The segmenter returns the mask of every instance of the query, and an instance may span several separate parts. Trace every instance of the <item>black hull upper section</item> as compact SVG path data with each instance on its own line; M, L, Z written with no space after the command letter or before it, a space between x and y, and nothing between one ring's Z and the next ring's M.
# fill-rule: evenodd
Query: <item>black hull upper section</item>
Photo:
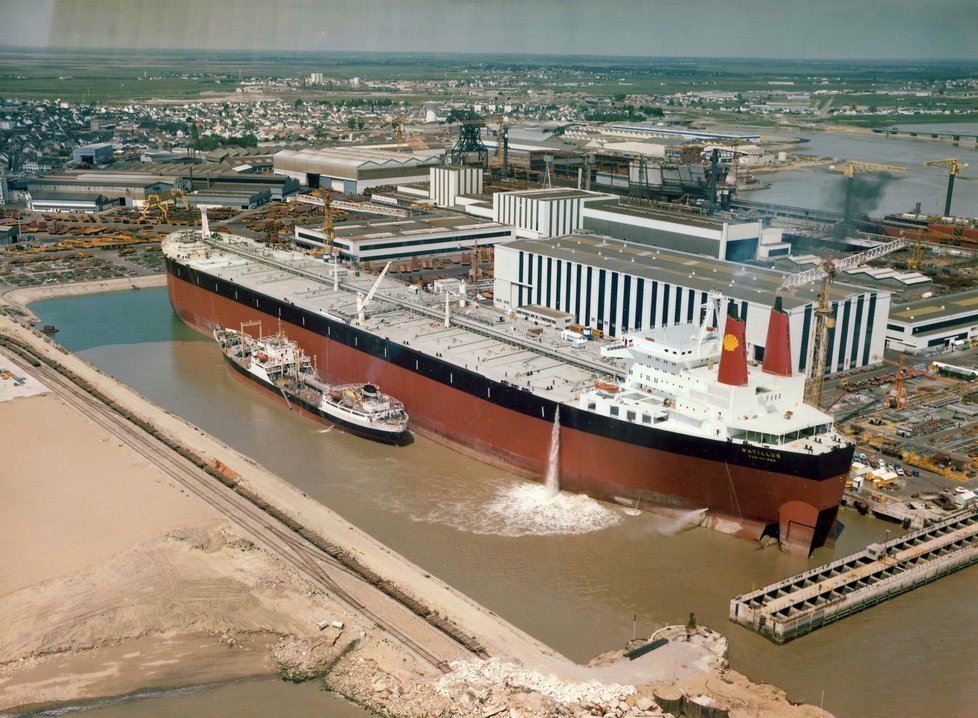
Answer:
M685 435L648 426L617 420L547 399L507 382L500 382L339 321L302 309L287 301L271 297L180 264L166 257L166 270L177 278L262 313L305 328L322 336L491 403L525 415L552 422L559 405L561 426L598 436L676 454L817 481L836 479L849 471L854 449L851 445L838 447L821 454L802 454L771 448Z
M258 385L272 393L286 398L290 404L296 406L313 415L340 426L345 430L356 435L386 444L401 446L409 444L411 439L410 431L394 432L373 429L349 422L340 417L329 414L298 396L290 393L283 393L279 387L254 375L225 354L226 364L248 381Z

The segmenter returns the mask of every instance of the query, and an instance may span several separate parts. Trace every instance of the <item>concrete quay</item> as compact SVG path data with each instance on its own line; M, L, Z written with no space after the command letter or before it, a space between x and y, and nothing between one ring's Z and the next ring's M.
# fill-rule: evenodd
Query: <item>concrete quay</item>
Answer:
M749 593L736 596L730 603L730 620L757 632L778 644L783 644L817 629L978 562L978 510L970 510L888 542L870 545L864 550Z

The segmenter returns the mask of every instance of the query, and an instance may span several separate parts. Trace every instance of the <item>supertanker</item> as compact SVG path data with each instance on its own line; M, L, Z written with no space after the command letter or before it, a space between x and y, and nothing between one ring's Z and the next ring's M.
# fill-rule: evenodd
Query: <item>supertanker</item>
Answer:
M803 402L804 377L791 372L787 314L777 305L772 310L763 366L747 361L743 319L717 295L710 295L696 323L663 328L611 342L566 342L556 332L472 303L458 308L456 297L419 294L396 280L376 281L345 269L343 273L302 252L269 248L247 238L209 232L205 218L203 230L171 233L163 242L170 302L180 319L202 332L262 319L275 320L304 351L316 358L320 374L330 382L370 382L397 396L411 416L411 430L477 458L539 481L546 473L553 426L559 418L559 476L561 488L643 509L708 509L701 524L750 539L776 535L783 551L804 556L831 538L854 447L834 429L832 417Z

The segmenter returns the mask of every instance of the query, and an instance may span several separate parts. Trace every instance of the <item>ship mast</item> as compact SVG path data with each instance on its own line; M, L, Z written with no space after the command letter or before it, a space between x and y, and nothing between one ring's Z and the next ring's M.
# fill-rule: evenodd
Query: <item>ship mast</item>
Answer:
M718 320L719 320L723 297L721 293L714 291L710 291L707 302L703 307L704 311L697 339L697 350L700 351L710 329L716 330L718 328L711 325L710 320L714 312Z

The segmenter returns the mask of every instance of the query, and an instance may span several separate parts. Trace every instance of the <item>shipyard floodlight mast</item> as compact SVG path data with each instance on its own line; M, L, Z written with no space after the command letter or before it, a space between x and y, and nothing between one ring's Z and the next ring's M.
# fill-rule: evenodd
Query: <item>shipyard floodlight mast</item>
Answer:
M852 269L870 261L904 248L911 241L906 238L899 238L885 244L882 244L860 253L837 259L825 258L815 268L787 276L777 290L778 295L792 294L795 289L816 280L822 280L814 309L815 319L812 338L810 359L806 364L808 371L805 389L805 402L817 408L821 408L825 375L827 366L828 330L835 326L834 309L829 297L831 285L840 270Z

